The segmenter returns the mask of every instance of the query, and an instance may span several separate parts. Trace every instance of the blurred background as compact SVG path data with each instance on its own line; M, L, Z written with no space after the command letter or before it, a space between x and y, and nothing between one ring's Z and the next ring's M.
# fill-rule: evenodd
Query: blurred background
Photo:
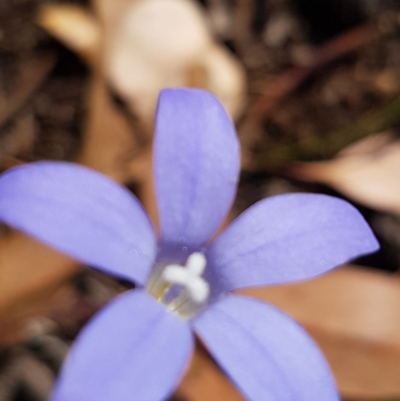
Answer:
M126 186L141 199L157 226L157 212L152 184L151 149L154 116L158 94L162 88L184 86L205 88L219 97L234 120L242 148L242 173L238 196L229 220L263 197L289 192L310 192L336 195L353 203L366 218L381 243L381 251L309 282L241 292L276 304L302 323L322 348L332 368L344 400L400 400L400 150L400 2L393 0L102 0L84 1L4 0L0 2L0 170L42 159L75 161L100 171ZM102 275L8 227L0 227L0 401L46 401L63 360L78 331L99 308L129 285ZM190 367L173 400L186 401L242 399L200 345Z

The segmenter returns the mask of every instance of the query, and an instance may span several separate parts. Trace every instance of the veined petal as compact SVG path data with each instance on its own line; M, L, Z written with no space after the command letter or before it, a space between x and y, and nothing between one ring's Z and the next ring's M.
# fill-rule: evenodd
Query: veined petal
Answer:
M240 296L226 296L192 321L193 326L209 351L247 399L253 401L283 401L287 400L300 401L320 400L329 401L339 401L333 378L327 365L320 351L305 331L292 319L271 305L253 299Z
M139 400L154 401L164 400L173 392L188 365L193 347L193 337L188 324L169 311L143 290L134 290L119 297L101 311L83 330L76 341L67 359L53 393L51 401L108 401L112 400L125 401Z
M154 153L156 188L161 226L161 243L172 249L180 249L184 246L188 253L198 250L207 242L222 222L230 207L235 195L239 170L239 148L233 123L220 103L214 96L204 90L194 89L168 89L161 92L157 111Z
M144 285L147 279L155 258L156 242L154 230L142 206L131 193L101 174L82 166L61 162L39 162L12 169L0 178L0 220L10 226L26 233L54 248L98 269Z
M208 264L205 276L210 283L213 295L240 288L282 283L311 278L361 255L376 251L379 246L372 232L359 212L350 204L340 199L324 195L306 194L289 194L272 197L258 202L243 213L213 242L207 251Z

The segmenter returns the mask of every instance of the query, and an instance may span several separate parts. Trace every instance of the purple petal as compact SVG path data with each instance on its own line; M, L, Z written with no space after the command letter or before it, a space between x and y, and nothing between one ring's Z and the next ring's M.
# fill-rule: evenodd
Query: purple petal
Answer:
M144 285L154 262L156 245L154 230L141 204L125 189L101 174L87 168L70 163L54 162L39 162L20 167L9 171L0 178L0 220L10 226L34 237L50 246L87 264L107 272L135 282Z
M164 307L143 290L134 290L119 297L106 307L85 327L75 343L67 359L53 393L51 401L130 401L135 400L158 401L166 399L174 390L188 365L193 347L193 338L189 325Z
M339 401L339 399L331 373L321 353L309 336L295 321L272 306L256 300L240 296L227 296L212 306L192 322L194 328L213 356L247 399L254 401L277 400L309 401L314 400Z
M162 91L160 96L156 121L156 130L154 147L156 188L160 217L162 246L166 248L182 250L183 246L188 253L199 249L206 243L221 224L228 211L235 196L239 170L239 148L233 123L218 100L208 92L196 89L168 89Z
M208 266L205 274L211 285L214 296L220 293L246 287L281 283L311 278L361 255L376 251L379 246L369 227L359 212L347 202L330 196L309 194L288 194L265 199L252 206L234 221L211 245L207 252Z

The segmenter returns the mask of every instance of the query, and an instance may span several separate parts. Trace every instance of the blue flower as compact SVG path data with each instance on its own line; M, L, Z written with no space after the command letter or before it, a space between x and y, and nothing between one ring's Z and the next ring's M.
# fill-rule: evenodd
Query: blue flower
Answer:
M195 333L246 399L254 401L276 400L281 401L339 400L329 368L315 344L298 324L271 305L250 298L230 294L233 290L245 287L278 284L313 277L362 254L375 251L379 246L369 228L357 210L344 201L323 195L290 194L262 200L243 213L223 232L212 239L227 213L235 196L239 171L239 148L233 124L216 98L203 90L170 89L162 91L158 107L154 148L154 168L161 229L158 240L149 218L136 198L128 191L95 171L74 164L55 162L40 162L17 168L5 174L0 180L0 220L101 271L135 282L137 288L122 294L98 313L83 330L68 357L53 394L52 401L161 401L171 395L189 363Z

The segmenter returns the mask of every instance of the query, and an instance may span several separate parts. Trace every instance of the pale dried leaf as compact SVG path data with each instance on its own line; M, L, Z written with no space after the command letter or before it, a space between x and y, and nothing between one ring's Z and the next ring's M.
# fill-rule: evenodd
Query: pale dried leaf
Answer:
M99 19L102 26L105 29L106 33L105 35L108 36L108 33L115 29L119 22L121 18L125 13L128 9L136 0L112 0L114 1L106 0L92 0L92 4L96 15Z
M70 4L58 5L47 4L41 6L38 13L37 22L40 26L67 46L73 50L89 64L94 64L100 53L100 48L101 30L99 25L94 17L82 7Z
M245 87L244 68L219 45L212 38L204 15L199 6L190 0L136 0L131 3L120 18L119 23L114 25L115 29L107 29L106 48L103 59L106 76L117 90L144 121L153 121L159 91L165 87L191 86L191 72L193 68L204 67L207 79L199 85L214 93L221 99L233 117L237 117L243 109ZM220 72L225 71L225 76Z
M369 207L393 213L400 214L400 141L394 139L386 133L372 136L344 150L333 160L309 163L294 163L288 171L291 176L301 180L322 183L331 186L348 197L360 203Z
M105 0L98 0L93 3L99 19L98 21L82 7L71 5L47 5L41 7L38 17L38 23L50 33L76 52L96 69L103 71L106 79L115 87L116 91L128 101L133 111L148 124L153 120L159 91L165 87L191 86L189 70L205 66L207 77L204 87L217 95L222 100L229 112L234 118L239 116L243 109L246 90L246 83L243 66L213 39L205 17L200 7L193 0L120 0L116 2Z
M242 66L239 62L228 50L221 46L214 45L209 48L203 59L204 67L207 73L207 82L205 87L211 89L218 97L233 117L239 116L244 109L246 102L246 78L244 70Z

